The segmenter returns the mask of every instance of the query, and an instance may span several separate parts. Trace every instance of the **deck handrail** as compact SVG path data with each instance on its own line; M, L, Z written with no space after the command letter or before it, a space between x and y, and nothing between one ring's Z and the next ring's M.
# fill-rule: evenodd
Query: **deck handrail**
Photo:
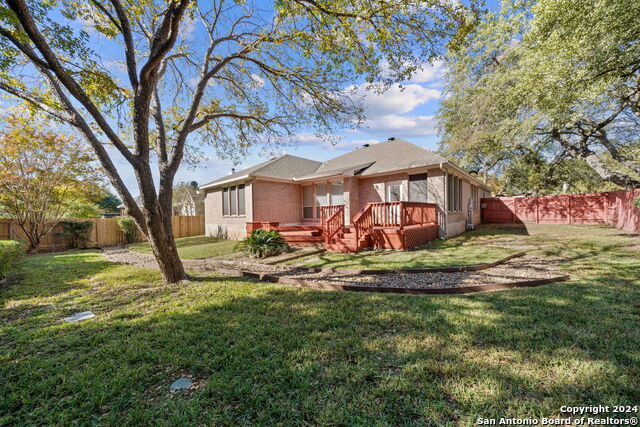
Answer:
M321 206L321 224L323 229L324 239L327 244L332 240L335 235L344 230L344 205L336 205L332 206Z
M418 225L423 225L429 223L437 223L437 205L433 203L415 202L398 201L394 202L380 202L368 203L365 208L359 215L367 215L366 212L370 212L371 217L369 229L375 226L390 227L397 227L403 230L405 226ZM364 232L368 231L361 227L359 231ZM356 223L356 219L354 219L354 224Z

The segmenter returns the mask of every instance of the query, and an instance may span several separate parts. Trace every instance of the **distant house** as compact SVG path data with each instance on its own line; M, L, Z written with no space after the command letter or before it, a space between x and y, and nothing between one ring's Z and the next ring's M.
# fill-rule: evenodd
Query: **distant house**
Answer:
M172 216L189 216L204 215L204 193L199 191L196 182L190 183L181 183L174 188L172 208ZM120 215L126 215L126 208L124 204L117 206L120 211ZM135 200L138 206L142 207L142 204L140 196L136 196Z
M438 237L446 238L462 233L468 225L480 223L480 198L490 196L490 188L484 183L441 156L403 140L393 138L387 141L363 147L341 156L322 162L289 155L278 157L218 179L199 187L205 195L205 226L207 235L239 239L255 228L278 228L291 243L307 244L324 242L329 250L354 251L368 246L399 249L415 246Z

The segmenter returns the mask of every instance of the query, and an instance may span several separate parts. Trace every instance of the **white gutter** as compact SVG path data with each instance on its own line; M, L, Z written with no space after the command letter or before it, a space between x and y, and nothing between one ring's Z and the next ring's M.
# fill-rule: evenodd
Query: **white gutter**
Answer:
M232 178L222 181L220 181L201 186L200 185L199 190L218 187L218 186L242 180L244 180L250 177L250 175L249 174L241 176Z

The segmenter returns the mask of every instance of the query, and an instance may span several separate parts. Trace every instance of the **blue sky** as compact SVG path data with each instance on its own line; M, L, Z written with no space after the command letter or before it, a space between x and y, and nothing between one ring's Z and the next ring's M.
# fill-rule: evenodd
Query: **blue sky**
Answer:
M218 158L213 148L204 148L205 159L194 166L183 164L176 177L176 182L185 181L194 181L203 184L228 174L232 168L238 170L263 161L275 155L289 154L322 161L347 153L363 145L384 141L391 137L402 138L427 149L434 150L438 148L437 124L435 118L443 90L443 75L445 68L442 61L424 62L421 72L419 70L410 80L402 83L402 89L395 85L383 94L364 91L365 83L352 82L359 87L358 93L363 96L367 120L362 126L354 130L346 130L339 133L340 139L337 144L332 145L314 135L311 130L301 132L296 135L294 144L267 152L258 145L238 164ZM90 30L92 48L100 53L105 67L110 69L125 82L126 76L121 47L116 47L113 42ZM112 149L115 164L129 189L134 195L138 194L136 178L130 165ZM203 36L194 22L183 22L183 31L190 40L197 44L199 36ZM87 28L82 21L76 21L78 28L83 27ZM497 7L493 0L488 3L491 9Z
M335 145L325 142L310 132L300 132L292 145L267 153L258 146L253 149L251 154L238 165L228 161L218 159L211 150L206 150L210 160L201 163L195 168L183 168L177 175L177 181L195 181L202 184L227 174L233 166L238 170L263 161L272 156L286 153L321 161L349 152L366 143L370 144L386 140L390 137L402 138L431 150L437 149L438 143L435 115L442 93L444 65L439 61L430 64L425 64L424 69L418 73L409 81L403 83L403 90L396 86L379 95L369 92L362 91L368 119L364 125L356 130L346 130L339 133L341 138ZM136 181L127 180L128 185L134 186Z

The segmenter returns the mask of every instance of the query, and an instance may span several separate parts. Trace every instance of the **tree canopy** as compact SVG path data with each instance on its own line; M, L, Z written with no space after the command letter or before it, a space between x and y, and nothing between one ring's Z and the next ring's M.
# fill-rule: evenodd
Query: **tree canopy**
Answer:
M175 282L185 277L173 240L170 217L174 176L184 159L198 159L198 143L212 144L220 153L233 154L257 144L283 144L300 128L311 128L320 135L328 135L336 128L356 125L363 115L357 99L345 87L360 80L388 83L404 80L439 52L446 40L455 47L474 24L476 8L445 0L355 0L197 1L61 0L9 0L0 9L0 89L53 116L78 131L93 148L111 182L141 230L146 233L166 279ZM108 145L133 167L143 204L139 208L123 181ZM154 182L152 173L153 159L157 160L158 187ZM114 61L122 68L122 73L115 72ZM96 39L103 45L96 49Z
M442 149L455 155L466 165L477 165L484 173L504 171L509 165L535 159L529 166L539 173L536 188L552 187L554 176L560 166L580 168L585 164L603 181L607 181L624 188L640 187L640 95L640 35L637 17L640 13L640 3L628 0L541 0L534 1L504 2L500 12L487 14L462 48L449 52L446 97L439 112L440 125L443 136Z
M89 195L99 190L101 181L93 154L87 147L75 138L64 135L47 128L47 123L30 116L20 116L12 115L5 120L3 129L0 133L0 205L5 214L14 219L29 241L30 249L35 249L41 240L69 210L75 203L86 201Z

